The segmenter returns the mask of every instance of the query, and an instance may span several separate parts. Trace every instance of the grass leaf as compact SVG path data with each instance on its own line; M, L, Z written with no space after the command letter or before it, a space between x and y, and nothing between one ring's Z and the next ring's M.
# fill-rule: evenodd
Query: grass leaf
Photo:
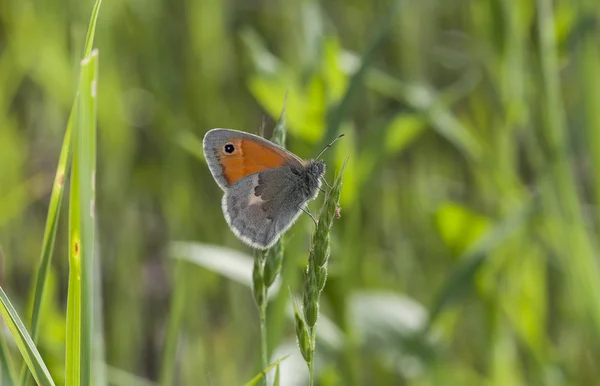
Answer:
M258 384L269 371L276 367L283 361L289 357L289 355L287 355L283 357L274 362L257 375L251 380L247 383L246 382L245 386L253 386Z
M68 385L91 385L93 332L92 325L93 301L93 267L95 222L94 218L95 202L96 108L97 60L99 53L95 50L81 62L82 69L80 81L78 111L78 129L73 138L74 152L70 204L70 261L67 316L66 380Z
M29 369L38 384L43 386L54 385L52 378L34 343L14 308L2 288L0 288L0 311Z

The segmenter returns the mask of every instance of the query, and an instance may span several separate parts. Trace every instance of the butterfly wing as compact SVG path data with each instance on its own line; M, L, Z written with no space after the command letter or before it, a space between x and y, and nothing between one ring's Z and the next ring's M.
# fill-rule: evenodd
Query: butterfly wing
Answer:
M222 207L227 223L238 238L254 248L266 249L272 246L284 232L288 230L298 217L302 208L310 198L304 186L304 181L287 166L262 171L237 181L226 190L222 202Z
M287 165L300 166L303 161L290 152L259 136L239 131L227 129L213 129L207 132L203 140L203 151L210 170L214 178L220 187L225 190L241 179L254 173Z

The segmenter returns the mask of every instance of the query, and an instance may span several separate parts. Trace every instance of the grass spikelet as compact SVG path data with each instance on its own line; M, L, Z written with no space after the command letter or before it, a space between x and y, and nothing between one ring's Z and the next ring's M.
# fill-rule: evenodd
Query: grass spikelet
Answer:
M333 185L328 192L322 207L317 224L312 237L312 247L309 253L308 265L306 269L303 302L303 319L294 304L297 337L300 349L309 369L310 385L314 383L313 369L316 340L316 324L318 319L320 294L324 288L327 277L327 263L330 256L330 234L333 221L339 211L339 203L343 181L342 176L344 165ZM309 338L308 344L304 343L305 331Z

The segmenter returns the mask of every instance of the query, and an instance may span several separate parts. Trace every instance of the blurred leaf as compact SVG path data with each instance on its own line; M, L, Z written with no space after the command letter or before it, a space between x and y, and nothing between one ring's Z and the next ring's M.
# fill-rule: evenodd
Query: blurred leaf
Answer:
M188 131L183 130L178 132L175 141L178 145L196 158L204 162L206 161L204 157L202 139L198 138L192 133Z
M477 161L481 155L482 147L478 140L464 122L459 119L450 109L443 96L439 94L428 86L423 84L411 84L403 82L378 69L371 69L365 81L368 87L384 95L405 103L418 112L423 114L427 121L439 135L445 138L470 159ZM359 60L356 54L345 51L339 59L347 73L353 71Z
M400 7L403 2L399 0L393 0L390 8L383 13L376 24L376 30L365 51L360 58L360 63L350 77L345 93L339 103L328 112L327 121L327 129L323 144L331 142L338 134L339 128L345 119L348 119L353 101L360 90L360 86L367 71L374 61L377 53L395 19Z
M175 258L182 259L195 263L220 275L250 288L252 283L251 279L252 275L253 259L250 255L228 248L206 244L177 241L171 244L171 250L170 255Z
M454 254L460 254L470 247L472 243L478 239L488 228L490 224L490 220L484 216L478 214L465 207L455 203L443 203L436 213L436 218L438 229L444 241Z
M361 349L380 355L389 355L395 358L395 362L403 373L409 374L415 372L415 367L423 367L435 351L431 341L422 332L427 323L428 317L426 308L410 298L395 293L370 291L372 292L357 292L352 294L349 299L349 313L353 327L360 341Z
M532 199L512 214L488 227L488 230L474 243L465 251L459 259L459 263L447 277L436 297L431 308L428 328L433 324L443 310L451 304L463 298L467 293L471 291L475 275L484 261L497 247L519 230L522 225L527 221L537 206L537 202Z
M348 84L348 77L341 67L338 59L341 54L342 50L339 39L334 36L327 36L323 38L323 44L324 56L322 72L327 86L326 90L327 96L326 101L329 103L340 100L343 96Z
M321 57L323 38L323 20L322 9L317 1L309 0L311 1L305 1L300 4L302 27L304 47L304 54L302 58L305 63L303 65L303 73L308 77L312 76L318 69L320 63Z
M354 292L349 299L350 303L349 308L351 317L358 333L366 344L373 346L392 344L393 345L397 338L404 338L420 331L425 325L427 321L427 311L425 307L417 302L405 296L390 292Z
M175 262L173 282L175 283L172 296L167 322L163 347L162 360L159 375L159 384L162 386L169 386L174 382L178 361L178 357L177 353L180 346L180 340L182 325L182 321L185 310L187 290L186 287L186 272L187 268L183 261L179 260Z
M280 386L306 386L308 383L308 372L306 364L298 348L296 341L288 341L276 347L272 355L274 357L280 357L284 355L288 358L280 364L279 369ZM269 381L275 377L269 373L268 377ZM317 357L321 354L318 348L315 354Z
M44 386L55 385L46 366L20 318L1 287L0 289L0 311L27 365L38 384Z
M280 367L278 363L276 370L274 382L273 381L273 386L280 386Z
M546 340L547 310L548 298L546 294L547 283L547 261L542 251L532 245L526 245L520 236L510 249L506 251L506 255L513 256L503 273L507 285L504 290L499 293L501 306L512 326L540 363L546 362L550 351ZM498 287L489 289L494 291Z
M272 117L278 117L281 111L281 101L286 99L288 131L309 142L316 142L322 137L325 121L325 86L316 74L311 76L303 86L299 82L299 76L295 74L266 49L259 35L249 27L243 29L241 33L242 41L255 69L247 79L248 87L253 95Z
M22 214L28 205L47 194L48 190L48 176L37 174L26 181L14 187L10 190L4 196L0 197L0 227Z
M386 134L386 138L383 144L387 153L390 154L399 154L418 138L418 137L427 127L426 122L421 115L413 114L398 114L389 124L385 130Z
M525 385L528 383L524 381L518 359L516 343L508 324L502 321L498 315L491 324L493 349L491 351L491 363L490 376L492 384L501 385ZM494 314L490 315L493 319Z
M179 241L171 243L171 248L170 255L174 258L186 260L201 266L220 275L250 288L252 288L252 278L253 258L249 255L229 248L199 243L185 242ZM269 286L269 297L273 296L278 292L280 285L280 281L278 277L270 288Z
M575 12L572 6L566 4L562 4L558 3L556 6L555 15L555 26L556 40L559 45L563 45L567 40L574 27L577 20Z

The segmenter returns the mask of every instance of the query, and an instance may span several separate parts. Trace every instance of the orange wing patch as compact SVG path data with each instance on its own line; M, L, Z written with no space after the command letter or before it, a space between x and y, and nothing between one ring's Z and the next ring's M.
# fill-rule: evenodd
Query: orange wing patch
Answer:
M219 149L214 149L217 154L218 161L222 167L223 175L227 181L228 186L243 178L254 173L265 170L282 166L286 163L288 156L279 150L249 139L237 138L228 142Z

